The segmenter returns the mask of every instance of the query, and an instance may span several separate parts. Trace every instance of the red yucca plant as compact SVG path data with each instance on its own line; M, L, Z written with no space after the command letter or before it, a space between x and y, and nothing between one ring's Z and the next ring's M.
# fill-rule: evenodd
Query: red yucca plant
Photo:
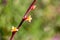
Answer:
M17 28L13 27L12 28L12 34L10 40L13 40L13 38L16 33L19 29L24 21L29 21L30 23L32 19L30 14L30 16L28 16L28 15L31 10L35 9L36 6L35 5L36 0L34 0L27 10L20 23Z

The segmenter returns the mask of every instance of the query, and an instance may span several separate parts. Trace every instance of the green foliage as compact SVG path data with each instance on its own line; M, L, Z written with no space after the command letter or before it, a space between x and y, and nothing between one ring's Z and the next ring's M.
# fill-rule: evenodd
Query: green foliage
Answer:
M25 22L23 23L23 25L21 26L20 30L17 32L14 38L15 40L49 40L50 39L51 40L53 36L53 34L55 34L56 30L57 30L57 32L59 32L59 29L58 30L54 28L58 25L60 26L60 11L59 10L60 10L60 8L57 7L60 7L59 4L60 4L60 1L58 0L55 1L55 0L37 0L36 5L37 5L36 9L31 11L30 13L32 16L33 19L31 23ZM16 26L17 27L19 24L25 12L25 13L32 1L32 0L6 0L6 2L3 3L3 1L2 0L0 0L0 34L1 36L0 37L1 37L1 40L9 40L10 36L11 36L11 28L12 26ZM58 9L57 8L58 8Z

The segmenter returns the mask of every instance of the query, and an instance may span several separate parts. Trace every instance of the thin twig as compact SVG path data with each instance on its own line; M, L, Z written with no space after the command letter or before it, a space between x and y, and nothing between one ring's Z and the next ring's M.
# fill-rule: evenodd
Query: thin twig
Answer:
M20 23L17 28L18 30L20 28L22 24L25 20L25 19L28 15L31 10L31 7L35 4L36 0L34 0L27 10ZM11 36L10 40L13 40L13 38L17 31L16 32L12 32L12 36Z

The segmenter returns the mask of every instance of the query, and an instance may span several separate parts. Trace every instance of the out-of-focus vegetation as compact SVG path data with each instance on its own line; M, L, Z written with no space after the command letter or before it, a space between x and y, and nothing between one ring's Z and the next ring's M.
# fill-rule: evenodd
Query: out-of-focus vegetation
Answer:
M31 14L33 19L31 23L25 22L23 24L20 29L16 34L14 38L14 40L53 40L54 37L58 35L60 36L60 0L37 0L36 5L37 6L35 10L31 11L30 14ZM11 28L12 26L16 26L16 28L19 24L24 14L28 8L30 4L31 4L33 0L0 0L0 40L9 40L9 39L11 35Z

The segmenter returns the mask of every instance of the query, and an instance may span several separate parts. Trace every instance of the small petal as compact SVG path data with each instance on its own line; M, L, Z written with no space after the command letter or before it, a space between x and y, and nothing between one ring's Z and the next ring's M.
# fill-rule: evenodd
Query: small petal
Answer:
M10 31L15 32L19 30L16 28L16 27L12 26L12 30Z
M26 21L31 22L32 18L31 15L29 15L26 20Z

